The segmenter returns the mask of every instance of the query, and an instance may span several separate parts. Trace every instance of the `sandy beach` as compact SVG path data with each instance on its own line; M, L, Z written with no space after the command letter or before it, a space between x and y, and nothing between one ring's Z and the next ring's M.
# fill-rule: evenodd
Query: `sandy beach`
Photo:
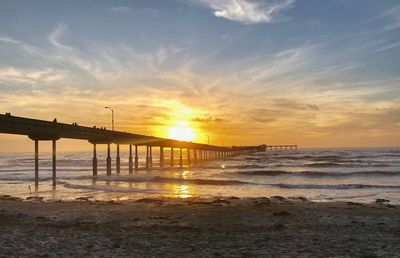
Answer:
M303 198L289 199L280 197L262 198L192 198L182 199L176 198L140 199L135 201L113 202L88 201L84 199L70 202L44 202L39 199L24 200L2 195L0 203L0 257L7 257L180 257L188 256L205 257L216 256L229 257L393 257L400 253L400 207L386 203L362 204L347 202L311 202Z

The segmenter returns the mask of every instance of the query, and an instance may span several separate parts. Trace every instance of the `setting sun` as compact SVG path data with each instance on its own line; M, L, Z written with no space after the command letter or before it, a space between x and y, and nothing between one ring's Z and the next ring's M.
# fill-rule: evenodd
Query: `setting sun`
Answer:
M177 122L177 125L173 127L169 127L168 130L168 138L185 141L193 141L193 140L196 136L193 129L188 126L188 123L184 122Z
M205 110L196 109L185 104L177 100L164 100L158 99L155 102L155 106L162 107L164 111L158 116L154 120L160 125L153 128L154 135L161 137L168 138L176 140L187 141L199 142L201 140L201 136L205 134L201 129L198 121L196 121L199 117L201 118L205 116Z

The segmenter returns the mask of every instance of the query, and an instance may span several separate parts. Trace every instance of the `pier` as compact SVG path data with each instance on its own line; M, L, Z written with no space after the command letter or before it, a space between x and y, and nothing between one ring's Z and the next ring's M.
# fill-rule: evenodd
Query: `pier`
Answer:
M262 152L266 151L266 145L252 146L238 146L224 147L213 145L182 141L117 131L100 128L81 126L75 123L71 124L60 123L55 120L49 121L13 116L8 113L5 115L0 115L0 133L28 136L34 143L35 171L34 177L36 186L39 182L39 143L42 141L52 141L52 183L54 188L56 186L57 170L57 141L63 138L70 139L84 140L89 142L93 147L93 176L97 176L99 172L97 165L97 145L107 145L106 171L106 175L112 175L111 145L115 144L117 148L116 158L115 162L117 174L121 173L120 145L129 145L129 175L139 170L139 157L138 146L146 146L146 158L145 169L153 169L153 151L157 149L159 152L159 168L165 167L164 152L170 150L170 167L174 167L175 163L174 154L175 150L179 150L179 166L195 164L199 162L224 158L247 153ZM186 150L186 158L184 162L183 150Z
M265 145L265 149L266 151L271 150L269 151L275 150L275 151L279 150L281 151L286 150L284 151L289 150L297 150L298 146L296 145Z

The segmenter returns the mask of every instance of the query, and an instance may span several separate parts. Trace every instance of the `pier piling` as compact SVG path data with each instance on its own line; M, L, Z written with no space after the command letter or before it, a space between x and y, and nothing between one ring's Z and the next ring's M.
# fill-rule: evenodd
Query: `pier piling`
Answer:
M139 163L138 152L138 147L139 146L135 145L135 171L138 171L139 167Z
M164 149L162 145L160 148L159 162L160 168L163 168L164 166Z
M52 140L52 183L53 187L56 187L56 140Z
M170 163L170 167L174 167L174 149L172 146L171 148Z
M120 172L120 146L121 145L117 144L117 149L116 164L116 173L119 174Z
M148 144L147 146L146 144L146 167L145 165L146 169L149 169L150 165L149 149L149 148Z
M96 144L93 144L93 176L97 176L97 157Z
M106 169L107 171L106 170L107 175L111 175L111 156L110 149L110 145L108 142L107 147L107 154L106 165Z
M39 142L38 140L34 140L35 144L35 185L38 185L39 183Z
M194 151L194 164L197 164L198 160L197 159L197 154L198 150L196 149L192 150Z
M130 144L129 147L129 174L132 174L133 172L133 164L132 149L132 144Z
M180 163L180 167L183 167L183 152L182 154L183 151L181 147L180 149L180 156L179 163L180 161L179 165Z

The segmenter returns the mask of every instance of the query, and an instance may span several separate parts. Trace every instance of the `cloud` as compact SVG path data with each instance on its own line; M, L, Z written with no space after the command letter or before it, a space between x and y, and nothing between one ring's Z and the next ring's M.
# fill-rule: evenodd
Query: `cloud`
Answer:
M109 10L116 13L126 13L130 11L131 9L130 7L126 6L114 6L116 7L112 7L107 10Z
M20 44L21 42L14 39L10 37L4 35L0 35L0 42L11 43L16 44Z
M299 110L309 110L318 111L320 110L318 106L315 104L299 103L292 100L286 99L280 99L274 101L273 106L274 106L280 109Z
M61 43L61 38L65 33L68 28L67 25L63 24L58 24L53 30L48 37L48 39L51 44L58 49L65 50L71 50L71 47L68 46Z
M295 0L248 0L197 0L202 4L212 9L216 17L220 17L224 18L244 24L271 23L287 19L280 13L291 8L294 4Z
M261 118L251 117L251 119L257 122L264 123L270 123L276 121L276 119L270 118L271 119L267 118Z
M396 42L394 43L393 43L383 46L379 48L373 52L371 53L378 53L388 50L399 47L400 46L400 42Z
M217 122L215 123L227 122L228 120L216 117L212 117L210 116L208 117L197 117L192 119L193 122L208 123Z
M398 5L386 10L379 15L374 19L372 20L381 20L381 19L385 20L389 20L389 22L385 27L384 25L384 29L388 31L400 28L400 5Z
M64 70L58 70L53 68L37 69L21 69L13 67L9 67L5 68L0 68L0 89L5 85L9 84L13 85L17 85L21 87L24 85L34 86L40 84L42 87L48 84L53 83L57 83L61 84L66 83L69 76L68 72Z

